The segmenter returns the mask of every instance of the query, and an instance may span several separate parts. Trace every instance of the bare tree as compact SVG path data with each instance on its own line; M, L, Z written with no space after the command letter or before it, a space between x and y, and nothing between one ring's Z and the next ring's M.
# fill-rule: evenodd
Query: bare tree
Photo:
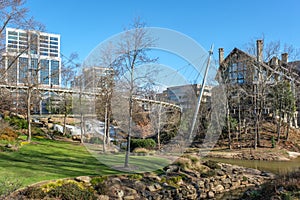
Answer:
M140 19L136 18L130 28L133 30L126 30L125 34L121 41L117 44L116 49L116 54L119 55L117 60L117 64L114 69L117 76L123 76L127 71L129 75L124 77L126 80L128 88L128 101L129 107L128 112L129 116L128 129L127 144L125 160L124 167L129 167L129 163L130 145L132 130L133 103L133 97L136 91L136 86L135 84L137 80L135 76L135 71L137 66L144 64L149 63L156 61L156 59L152 59L146 54L150 47L154 44L155 40L149 34L145 28L145 23L142 23Z
M71 86L71 81L73 81L75 77L76 71L77 67L78 69L79 64L75 62L77 60L78 56L78 54L77 53L73 53L68 57L64 57L63 55L62 66L61 74L62 76L62 86L65 88L70 88ZM67 134L66 133L66 121L68 114L70 114L72 110L72 96L69 95L65 92L60 102L60 110L61 108L63 115L64 113L63 131L63 135Z

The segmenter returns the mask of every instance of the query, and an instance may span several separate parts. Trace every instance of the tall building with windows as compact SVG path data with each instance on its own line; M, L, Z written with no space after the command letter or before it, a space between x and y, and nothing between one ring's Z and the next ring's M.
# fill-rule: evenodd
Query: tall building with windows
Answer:
M46 87L59 87L61 84L61 68L60 45L60 34L55 34L42 32L31 30L25 30L10 28L6 28L6 50L4 54L6 74L5 80L6 84L13 85L26 85L30 83L34 83Z

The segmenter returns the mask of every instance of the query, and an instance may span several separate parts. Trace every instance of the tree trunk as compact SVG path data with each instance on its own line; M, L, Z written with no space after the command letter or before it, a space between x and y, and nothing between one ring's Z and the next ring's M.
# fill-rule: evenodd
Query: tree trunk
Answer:
M63 128L63 136L67 135L66 134L66 124L67 112L68 110L67 105L66 94L64 94L64 113Z
M127 168L129 167L129 162L130 146L131 138L132 126L133 104L133 98L134 80L134 65L133 65L135 58L134 58L131 66L130 77L130 82L129 99L129 114L128 131L127 144L127 148L126 152L125 159L124 167Z
M27 122L28 126L27 133L27 141L30 142L31 142L31 89L32 88L28 87L27 94Z
M281 116L279 116L279 121L277 123L277 141L279 144L280 139L281 125Z
M104 119L105 117L104 122L104 126L103 141L103 152L106 152L107 136L106 138L107 134L107 129L108 131L107 122L107 101L105 104L105 114L103 115L105 115Z
M125 158L125 162L124 167L127 168L129 167L129 162L130 146L131 138L132 124L132 120L133 106L132 91L129 98L129 124L128 128L127 145L126 154Z
M231 130L230 121L229 108L227 108L227 122L228 136L228 143L229 149L232 149L231 132L230 128Z
M286 141L288 141L289 137L290 125L291 117L289 113L288 116L287 123L286 136Z
M158 121L157 134L157 138L158 148L160 151L161 147L160 140L160 136L161 122L161 114L162 110L161 112L162 108L162 104L160 104L158 114Z

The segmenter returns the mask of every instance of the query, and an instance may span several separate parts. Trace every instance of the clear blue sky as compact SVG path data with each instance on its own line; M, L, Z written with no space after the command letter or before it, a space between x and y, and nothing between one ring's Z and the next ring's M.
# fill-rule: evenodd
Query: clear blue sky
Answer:
M168 28L181 32L191 37L208 50L211 44L215 44L215 58L217 58L217 48L221 47L225 48L225 54L228 54L234 47L243 48L245 43L249 42L250 40L263 34L265 35L266 42L270 41L279 40L283 43L292 44L295 48L300 48L300 0L294 0L210 0L130 0L86 0L82 1L76 0L28 0L26 5L30 10L30 14L46 26L46 31L61 34L61 50L64 55L68 55L72 52L76 52L80 55L80 60L83 61L90 51L101 42L109 37L122 31L132 20L135 16L141 16L148 26Z

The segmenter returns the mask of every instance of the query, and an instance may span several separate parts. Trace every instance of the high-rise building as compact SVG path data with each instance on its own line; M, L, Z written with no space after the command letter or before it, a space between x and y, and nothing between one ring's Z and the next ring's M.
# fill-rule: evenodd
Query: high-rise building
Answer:
M61 68L60 45L60 36L61 35L30 30L25 30L10 28L6 28L6 50L4 54L5 62L6 76L5 80L6 84L21 85L26 85L30 83L35 83L44 87L59 87L61 84Z

